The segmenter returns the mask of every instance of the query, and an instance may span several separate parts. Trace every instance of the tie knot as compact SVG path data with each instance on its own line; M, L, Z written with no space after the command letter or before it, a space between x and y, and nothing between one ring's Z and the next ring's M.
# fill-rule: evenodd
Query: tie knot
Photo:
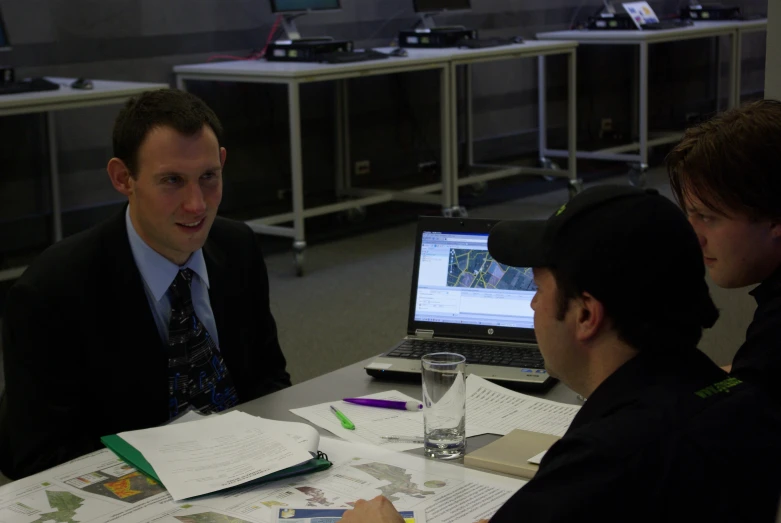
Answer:
M193 271L188 268L183 270L180 270L169 288L171 295L172 302L176 302L178 304L186 303L191 301L191 284L193 276Z

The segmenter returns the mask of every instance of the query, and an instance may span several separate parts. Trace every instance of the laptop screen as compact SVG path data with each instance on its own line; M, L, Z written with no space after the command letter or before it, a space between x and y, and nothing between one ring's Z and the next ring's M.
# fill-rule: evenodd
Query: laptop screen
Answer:
M420 248L417 288L413 321L420 322L443 323L533 329L533 312L531 302L536 290L531 269L512 267L495 262L488 252L487 245L488 233L466 233L428 232L423 230Z

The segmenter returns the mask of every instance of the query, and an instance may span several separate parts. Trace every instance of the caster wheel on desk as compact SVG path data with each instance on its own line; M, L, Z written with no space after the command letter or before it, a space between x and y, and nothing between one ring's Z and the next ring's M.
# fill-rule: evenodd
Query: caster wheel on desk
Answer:
M570 200L572 199L583 190L583 182L580 178L576 180L570 180L567 187L568 191L568 197Z
M544 158L540 158L540 164L541 168L553 170L557 171L561 170L560 166L555 162L548 158L542 157ZM543 177L546 181L551 182L560 178L558 176L554 176L544 175Z
M630 169L628 173L628 180L630 185L637 187L642 188L646 187L647 183L647 177L648 165L644 164L631 164Z

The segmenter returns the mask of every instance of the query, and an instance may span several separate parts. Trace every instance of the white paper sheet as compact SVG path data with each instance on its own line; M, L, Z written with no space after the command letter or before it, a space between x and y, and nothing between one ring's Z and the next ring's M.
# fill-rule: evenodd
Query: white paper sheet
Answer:
M548 451L543 451L539 453L539 454L532 457L527 460L529 463L533 464L540 465L541 461L546 453Z
M565 404L537 398L509 390L475 375L469 375L466 381L467 391L467 408L466 423L468 436L486 433L506 435L515 428L559 436L563 436L580 408L579 406Z
M319 426L348 441L381 446L392 450L401 451L424 447L422 443L404 442L390 442L381 438L385 436L423 437L423 415L421 411L411 411L379 408L357 405L341 401L337 401L291 410L291 412L318 426ZM381 399L401 401L418 401L397 391L387 391L362 397L362 398ZM355 430L345 429L330 409L331 404L339 410L356 426Z
M120 433L119 436L140 451L152 466L175 500L182 500L236 486L304 462L313 457L307 450L293 441L282 431L274 429L271 422L237 411L214 418L208 417L204 420L143 430Z

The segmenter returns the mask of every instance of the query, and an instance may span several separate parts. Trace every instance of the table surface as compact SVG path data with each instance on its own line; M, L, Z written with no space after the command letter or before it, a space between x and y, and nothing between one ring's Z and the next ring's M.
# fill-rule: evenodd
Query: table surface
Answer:
M238 410L254 415L277 420L307 422L289 411L291 409L300 408L327 402L340 400L346 397L356 397L391 390L395 390L415 398L422 397L421 384L378 380L367 375L364 368L373 358L343 368L238 406ZM531 393L527 394L559 402L578 405L582 404L572 390L559 382L544 394ZM497 439L497 435L483 435L469 438L467 444L467 453L475 450ZM322 436L336 437L333 434L322 428L316 427ZM423 448L407 451L412 454L424 456Z
M328 64L308 62L271 62L264 60L243 60L174 66L175 74L186 77L192 75L222 77L267 77L291 79L304 79L336 74L365 73L379 71L390 73L423 66L437 67L455 59L479 59L528 55L531 56L543 53L569 51L577 46L577 42L532 40L523 43L479 49L460 49L456 48L434 49L407 48L408 57L392 57L385 59L343 64ZM379 48L380 52L390 52L392 48Z
M66 108L71 108L112 103L148 90L161 89L170 87L166 84L99 80L92 80L94 89L88 90L70 88L71 83L76 79L70 78L46 77L51 81L61 85L60 90L0 95L0 111L5 112L11 111L18 112L42 112Z
M548 40L574 40L581 44L596 43L631 43L667 41L709 37L713 36L726 35L736 30L742 24L761 24L761 20L755 21L729 21L695 22L693 26L661 30L591 30L583 29L538 33L537 38Z

